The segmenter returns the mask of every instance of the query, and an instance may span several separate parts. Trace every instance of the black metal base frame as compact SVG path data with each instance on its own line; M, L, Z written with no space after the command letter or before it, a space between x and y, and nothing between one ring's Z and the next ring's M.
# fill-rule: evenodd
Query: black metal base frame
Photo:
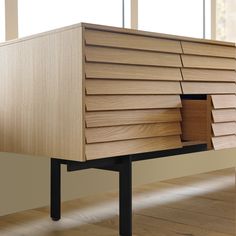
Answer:
M145 160L164 157L177 155L203 151L207 150L207 144L199 144L197 145L187 146L182 148L162 151L152 152L137 154L115 157L87 161L85 162L71 161L53 158L51 158L51 185L50 212L52 220L56 221L60 220L61 216L61 164L67 165L67 170L68 172L94 168L118 172L119 174L119 230L121 236L132 236L132 162L135 161Z

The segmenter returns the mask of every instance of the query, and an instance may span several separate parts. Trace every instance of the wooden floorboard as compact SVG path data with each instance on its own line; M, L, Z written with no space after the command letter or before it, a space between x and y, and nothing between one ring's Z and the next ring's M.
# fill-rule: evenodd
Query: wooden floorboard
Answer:
M229 236L236 235L235 180L235 169L229 169L175 179L144 185L133 189L133 205L134 209L133 220L133 236ZM66 202L62 204L62 220L58 222L52 222L49 217L49 207L30 210L0 217L0 235L7 236L95 236L112 236L118 235L118 192L111 192L105 194L83 198L76 200Z

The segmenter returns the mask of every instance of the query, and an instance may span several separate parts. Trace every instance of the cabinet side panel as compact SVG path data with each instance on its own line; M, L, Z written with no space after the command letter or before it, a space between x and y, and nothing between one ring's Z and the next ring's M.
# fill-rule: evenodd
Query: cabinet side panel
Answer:
M83 149L84 138L83 133L83 105L82 48L82 30L80 26L76 28L47 34L27 40L16 42L0 47L0 145L0 150L4 152L10 152L51 157L55 157L74 160L84 160Z

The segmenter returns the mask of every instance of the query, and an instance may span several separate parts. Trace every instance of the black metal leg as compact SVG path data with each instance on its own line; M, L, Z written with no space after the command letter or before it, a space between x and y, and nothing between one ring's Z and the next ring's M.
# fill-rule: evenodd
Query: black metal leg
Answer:
M119 199L120 209L119 217L120 219L120 235L123 236L132 236L132 162L131 157L127 157L125 158L124 158L120 168L119 175L119 186L120 192L119 196L120 200Z
M50 205L50 214L53 221L57 221L60 220L61 216L61 165L60 160L54 159L55 158L51 158L51 182Z

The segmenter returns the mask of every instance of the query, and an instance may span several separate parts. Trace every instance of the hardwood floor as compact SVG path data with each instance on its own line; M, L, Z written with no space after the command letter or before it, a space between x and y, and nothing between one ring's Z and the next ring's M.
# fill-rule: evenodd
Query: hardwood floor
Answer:
M134 189L133 203L134 207L133 232L133 236L227 236L236 235L236 221L235 200L236 196L235 187L235 168L181 178L145 185ZM88 197L63 203L62 210L62 220L58 222L52 222L49 218L49 211L48 207L22 212L0 217L0 235L5 236L109 236L118 235L118 208L117 193L108 193L103 195Z

